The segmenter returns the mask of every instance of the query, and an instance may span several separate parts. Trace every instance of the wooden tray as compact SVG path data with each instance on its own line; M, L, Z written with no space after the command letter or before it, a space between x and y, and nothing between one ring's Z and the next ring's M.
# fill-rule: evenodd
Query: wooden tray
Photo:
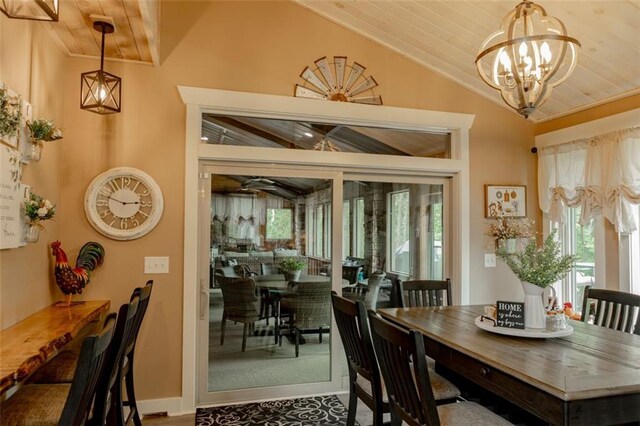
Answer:
M567 326L564 330L552 331L548 331L545 329L519 329L500 327L494 326L492 322L487 320L481 321L481 315L475 318L476 326L486 331L499 334L518 337L533 338L551 338L567 336L573 333L574 330L572 326L567 324Z

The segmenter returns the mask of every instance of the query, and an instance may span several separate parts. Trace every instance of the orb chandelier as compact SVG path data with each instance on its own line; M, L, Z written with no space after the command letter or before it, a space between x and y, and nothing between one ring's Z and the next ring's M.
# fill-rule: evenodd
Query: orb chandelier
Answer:
M558 19L547 15L544 8L528 0L524 0L503 18L500 29L488 37L482 45L475 62L481 78L490 86L500 91L502 98L508 105L526 118L548 99L553 88L565 81L574 70L581 45L575 38L568 36L565 25Z
M121 78L113 74L104 71L105 38L105 34L110 34L114 32L115 28L113 24L105 21L96 20L93 24L94 29L102 33L100 65L100 69L95 71L87 72L81 74L81 109L103 115L114 113L119 113L121 110Z

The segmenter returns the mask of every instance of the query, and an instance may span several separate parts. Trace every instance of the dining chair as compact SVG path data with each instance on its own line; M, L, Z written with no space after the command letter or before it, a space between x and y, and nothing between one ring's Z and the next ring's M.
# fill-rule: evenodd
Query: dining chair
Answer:
M120 385L115 387L114 403L116 411L116 421L118 425L124 424L128 424L132 421L137 426L142 426L140 414L137 404L134 381L134 366L135 352L137 340L146 312L148 308L153 287L153 280L148 280L143 288L135 288L130 299L139 298L138 307L133 326L119 364L117 381ZM124 384L126 391L126 400L123 395L122 390L122 384ZM124 415L124 407L128 407L129 411L126 417Z
M389 412L389 405L386 399L386 393L383 394L383 385L374 353L370 335L367 315L364 303L357 301L353 301L340 297L332 291L332 301L333 311L339 333L341 337L346 355L349 374L350 390L347 425L354 426L358 398L364 402L372 411L374 416L373 426L379 426L383 424L383 414Z
M281 347L283 334L289 333L293 333L295 345L295 356L299 357L299 351L300 337L303 332L311 330L319 332L319 343L322 343L322 335L324 331L330 329L331 321L331 281L317 282L302 282L290 281L290 292L285 296L281 302L281 312L289 312L289 329L279 326L279 344Z
M381 318L372 311L368 311L374 348L386 386L391 414L391 425L399 426L403 421L412 426L431 425L459 425L490 426L510 425L511 423L478 404L466 401L459 401L437 406L430 380L430 372L427 366L423 336L416 330L407 331Z
M255 304L258 300L256 296L256 284L253 278L234 278L224 277L221 281L220 286L222 291L223 303L223 313L221 327L221 331L220 346L224 344L226 324L227 319L244 324L242 344L242 353L246 348L246 341L248 328L261 318L256 308Z
M131 299L129 303L121 305L119 309L114 331L113 337L105 358L103 371L98 381L93 409L92 419L91 423L97 425L123 425L117 421L116 405L117 399L117 388L122 386L122 383L117 380L118 378L122 358L134 327L140 298L136 296Z
M442 281L434 280L412 280L404 281L398 280L396 286L396 299L399 307L405 308L414 307L421 307L444 306L446 300L446 306L452 306L451 285L451 280L448 278Z
M582 310L582 321L588 323L593 320L592 324L628 333L640 335L640 295L611 290L599 289L595 289L590 286L585 286L584 291Z
M28 384L23 386L11 397L1 403L0 408L0 417L2 425L54 425L77 426L86 425L96 393L96 388L104 367L108 348L113 337L116 320L116 313L107 316L102 330L97 334L86 337L82 343L73 382L69 383L39 384Z

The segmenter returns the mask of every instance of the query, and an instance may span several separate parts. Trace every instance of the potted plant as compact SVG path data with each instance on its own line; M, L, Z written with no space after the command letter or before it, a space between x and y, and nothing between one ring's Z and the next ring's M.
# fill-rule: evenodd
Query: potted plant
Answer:
M22 123L22 101L19 96L11 96L8 90L4 85L0 84L0 139L9 142L17 137Z
M533 236L533 223L530 219L510 218L500 217L490 222L487 235L494 239L496 248L502 248L509 253L514 253L517 251L518 239L523 238L529 238Z
M293 258L285 258L280 262L279 267L283 272L285 276L285 281L296 281L299 279L302 269L307 265L304 261Z
M28 150L26 155L28 160L38 161L41 156L41 151L43 147L43 141L52 141L60 139L63 137L62 131L56 127L54 122L43 118L31 121L27 121L27 125L30 131L30 135L29 139L30 149Z
M29 196L25 199L24 204L26 218L26 222L28 226L26 231L25 240L31 243L37 242L39 237L39 232L43 227L40 221L51 219L54 217L56 210L56 206L47 199L44 198L33 192L30 192Z
M562 255L559 242L555 240L556 229L545 238L542 246L538 247L534 238L528 242L524 249L515 253L508 253L505 248L500 248L497 253L521 281L525 295L525 328L546 328L545 315L542 294L545 288L564 278L569 271L573 268L577 257L573 255Z

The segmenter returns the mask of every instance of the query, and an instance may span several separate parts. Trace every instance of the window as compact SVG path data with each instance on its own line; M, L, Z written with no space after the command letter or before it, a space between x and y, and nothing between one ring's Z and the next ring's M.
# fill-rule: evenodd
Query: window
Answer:
M323 221L324 217L323 212L323 205L317 205L315 211L314 232L315 236L314 240L315 244L314 251L314 255L322 257L323 255Z
M266 229L266 240L273 240L283 239L288 240L293 238L292 230L293 231L292 209L277 209L267 208Z
M354 257L364 258L365 237L364 225L364 198L357 198L353 201L355 202L354 211L354 230L353 228L355 246L353 252Z
M350 242L350 201L343 201L343 218L342 223L343 227L342 238L342 247L343 259L350 255L350 251L351 247Z
M623 236L621 239L623 249L620 253L620 257L621 283L626 278L622 275L629 275L629 289L620 289L623 291L628 291L636 294L640 294L640 205L635 205L632 210L634 215L637 230L627 236Z
M409 227L409 190L394 192L389 194L390 233L391 237L390 245L391 253L391 271L397 273L410 274L410 263L411 257Z
M582 306L582 300L585 286L596 286L596 243L594 221L586 225L582 226L578 223L581 212L581 207L567 208L567 220L558 236L561 240L563 247L563 251L568 254L574 254L579 257L574 268L563 281L559 296L562 301L567 302L571 302L577 312L581 312Z

